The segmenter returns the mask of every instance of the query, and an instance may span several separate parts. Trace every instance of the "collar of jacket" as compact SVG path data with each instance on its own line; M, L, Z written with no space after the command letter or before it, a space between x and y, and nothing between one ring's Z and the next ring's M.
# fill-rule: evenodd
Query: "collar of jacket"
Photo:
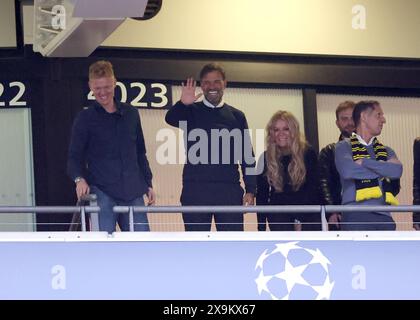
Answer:
M116 106L117 111L113 114L121 115L121 117L124 113L124 111L122 107L122 103L121 102L114 99L114 102ZM93 103L94 106L97 111L102 112L106 112L106 111L101 104L100 104L95 100Z

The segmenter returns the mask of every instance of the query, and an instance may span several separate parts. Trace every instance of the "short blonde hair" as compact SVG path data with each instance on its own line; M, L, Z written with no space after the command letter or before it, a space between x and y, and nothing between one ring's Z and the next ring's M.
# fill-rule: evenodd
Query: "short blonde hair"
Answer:
M106 77L110 77L115 78L112 64L109 61L101 60L90 65L89 70L89 80L101 78Z

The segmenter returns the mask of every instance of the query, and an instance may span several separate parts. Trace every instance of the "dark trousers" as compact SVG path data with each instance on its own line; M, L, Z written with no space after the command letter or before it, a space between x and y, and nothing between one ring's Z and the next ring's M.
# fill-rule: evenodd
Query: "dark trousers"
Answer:
M209 206L242 205L244 191L239 184L210 183L184 182L181 198L181 204L184 206L200 206L204 205ZM187 231L210 231L211 227L212 217L214 216L217 231L243 231L243 213L212 213L211 210L207 213L182 213L185 229Z
M295 220L301 221L302 231L318 231L322 230L321 217L320 213L288 213L281 212L277 213L257 213L258 227L259 231L266 231L266 220L267 220L271 231L294 231Z
M386 215L378 213L370 212L355 212L347 213L342 213L341 229L344 231L370 231L375 230L392 231L396 230L396 225L394 221L391 216Z

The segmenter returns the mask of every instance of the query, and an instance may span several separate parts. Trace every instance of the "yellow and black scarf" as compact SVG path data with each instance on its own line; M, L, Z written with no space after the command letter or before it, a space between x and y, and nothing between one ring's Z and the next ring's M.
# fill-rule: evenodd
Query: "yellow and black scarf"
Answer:
M362 201L375 198L379 198L383 196L382 190L379 186L379 179L355 179L356 195L356 202ZM354 134L349 141L351 141L352 153L353 160L355 161L366 158L371 158L366 148L366 146L359 142L358 138ZM392 193L391 184L389 178L382 178L382 186L385 193L385 203L393 205L398 205L398 201ZM376 161L387 161L388 156L386 148L380 143L376 137L375 137L373 141L373 145Z

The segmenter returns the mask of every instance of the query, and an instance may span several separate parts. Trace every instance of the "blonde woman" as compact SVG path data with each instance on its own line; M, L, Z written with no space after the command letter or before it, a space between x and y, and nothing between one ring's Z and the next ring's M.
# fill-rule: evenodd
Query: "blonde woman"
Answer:
M256 200L258 205L316 205L320 203L319 192L319 182L317 160L317 154L300 133L299 124L293 114L287 111L278 111L271 118L266 127L266 142L267 148L260 160L260 164L264 160L264 171L257 178L257 193ZM291 231L296 230L296 224L299 225L298 230L321 230L321 218L320 213L284 213L258 214L258 230L264 231L267 219L271 231Z

